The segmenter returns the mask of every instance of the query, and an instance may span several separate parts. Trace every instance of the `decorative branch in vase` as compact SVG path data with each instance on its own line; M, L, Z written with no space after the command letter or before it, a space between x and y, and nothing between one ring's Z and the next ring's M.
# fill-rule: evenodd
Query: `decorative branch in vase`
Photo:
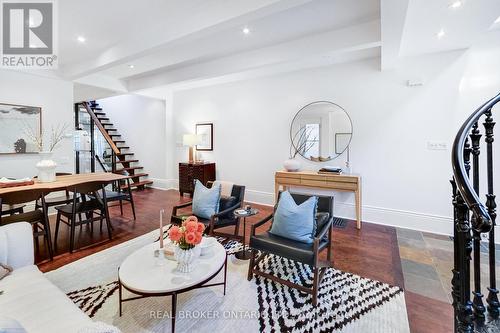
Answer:
M52 153L60 144L63 140L68 126L67 124L58 124L56 127L52 126L50 136L49 151L44 151L44 147L43 138L44 134L43 129L38 133L30 126L26 126L25 131L26 136L35 144L40 155L40 161L36 165L38 172L38 180L41 182L52 182L56 180L56 171L57 163L52 160Z
M312 129L309 130L305 127L301 127L295 134L292 139L292 142L290 147L289 158L284 163L284 169L290 172L294 172L299 171L301 167L301 163L296 158L301 151L303 156L314 144L315 138L311 140L310 138ZM297 142L297 145L294 143Z
M66 130L67 130L68 126L67 124L59 124L54 128L53 126L51 130L50 144L49 151L53 152L56 147L61 143L64 138Z

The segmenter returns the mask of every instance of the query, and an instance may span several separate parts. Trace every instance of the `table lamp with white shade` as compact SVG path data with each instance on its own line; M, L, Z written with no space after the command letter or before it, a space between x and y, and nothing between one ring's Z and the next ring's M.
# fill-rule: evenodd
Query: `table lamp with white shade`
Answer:
M183 137L183 145L189 147L189 163L193 163L195 162L194 151L194 146L195 146L201 143L201 136L194 134L184 134Z

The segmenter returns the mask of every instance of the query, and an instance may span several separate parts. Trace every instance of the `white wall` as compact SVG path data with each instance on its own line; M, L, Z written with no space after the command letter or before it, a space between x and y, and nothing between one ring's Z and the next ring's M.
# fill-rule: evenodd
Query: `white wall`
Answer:
M202 158L217 162L217 178L246 184L248 200L264 203L273 203L274 172L281 169L289 150L289 127L294 114L304 105L316 100L330 100L344 107L352 118L354 131L351 148L351 163L354 172L362 175L363 189L363 220L379 223L449 234L452 230L449 180L451 176L450 152L452 141L459 125L474 108L484 102L484 96L470 95L460 90L463 73L471 68L471 57L462 51L408 59L394 70L380 72L378 58L269 77L230 83L173 93L173 103L175 140L180 143L182 134L194 131L195 122L214 122L214 152L200 154ZM336 196L336 215L354 217L353 195L339 192ZM433 151L427 149L427 141L446 141L449 150ZM176 163L186 159L187 151L177 145L173 169ZM424 79L425 86L411 88L406 86L406 80L415 78ZM302 160L303 168L316 170L322 165ZM345 154L337 160L326 164L344 166ZM457 107L467 98L467 107Z
M42 108L42 126L45 132L44 141L48 144L51 127L64 124L68 124L68 134L72 134L74 126L73 91L73 84L68 81L43 77L14 71L0 70L0 102L5 103L38 106ZM21 178L34 176L38 173L35 166L39 159L38 154L25 154L23 155L0 155L0 176ZM73 141L72 137L64 140L54 153L54 159L58 164L57 172L74 172L74 164Z
M166 124L166 108L165 101L136 95L120 95L122 96L110 97L97 101L101 106L125 141L130 148L130 151L135 153L134 158L139 159L139 165L144 166L144 172L149 174L149 178L154 181L153 187L163 188L167 188L166 173L166 146L167 144L165 128Z

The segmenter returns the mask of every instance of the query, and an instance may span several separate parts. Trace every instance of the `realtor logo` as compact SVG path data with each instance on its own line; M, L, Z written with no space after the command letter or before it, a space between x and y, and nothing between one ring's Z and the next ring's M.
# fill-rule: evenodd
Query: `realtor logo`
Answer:
M55 54L55 34L56 30L55 19L55 2L51 0L40 1L34 0L26 2L7 0L1 1L2 21L2 57L1 66L11 68L34 68L38 69L43 68L57 68L57 57Z

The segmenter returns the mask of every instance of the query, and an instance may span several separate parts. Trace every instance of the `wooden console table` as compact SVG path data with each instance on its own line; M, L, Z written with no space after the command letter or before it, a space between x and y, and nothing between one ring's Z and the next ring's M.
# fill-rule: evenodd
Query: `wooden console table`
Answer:
M357 229L361 229L361 220L362 216L361 207L361 176L349 174L331 175L319 174L314 171L302 171L296 172L278 171L275 175L275 198L277 198L281 186L285 191L291 186L304 187L340 191L354 192L355 196L356 213L357 225Z

